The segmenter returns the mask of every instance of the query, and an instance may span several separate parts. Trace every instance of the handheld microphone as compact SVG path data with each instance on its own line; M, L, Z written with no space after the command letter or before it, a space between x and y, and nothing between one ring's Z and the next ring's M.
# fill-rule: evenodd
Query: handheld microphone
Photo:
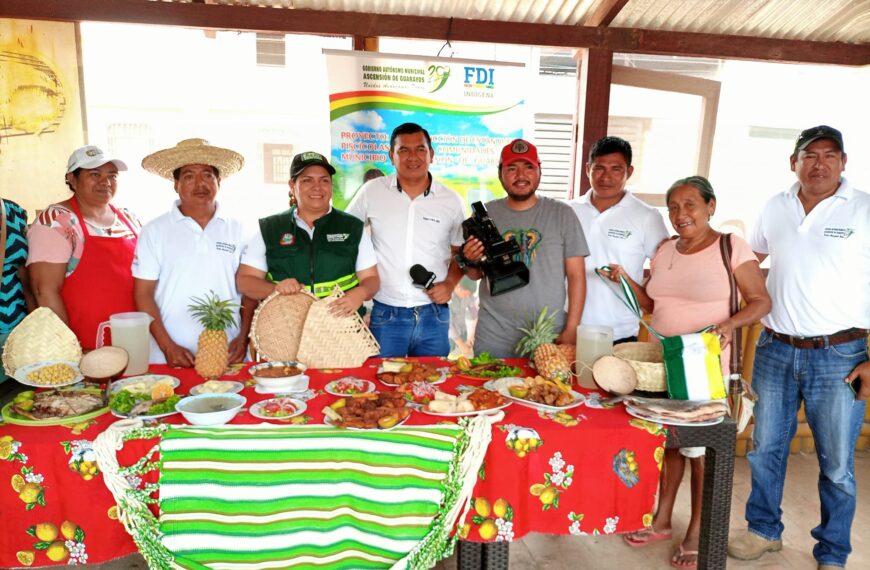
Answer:
M436 276L433 272L429 271L423 266L419 264L415 264L410 268L409 273L415 286L428 290L431 289L435 282Z

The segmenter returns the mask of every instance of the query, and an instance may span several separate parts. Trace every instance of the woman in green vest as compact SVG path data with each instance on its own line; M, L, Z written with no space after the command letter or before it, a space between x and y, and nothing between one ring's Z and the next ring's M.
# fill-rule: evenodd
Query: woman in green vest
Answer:
M336 172L325 157L315 152L306 152L295 155L291 165L290 182L291 209L259 220L259 230L245 246L236 278L238 290L246 296L260 300L276 291L282 294L293 294L306 290L319 298L328 296L337 284L346 295L330 304L331 313L340 316L347 316L358 310L364 301L372 298L380 285L373 246L361 220L332 207L332 175Z

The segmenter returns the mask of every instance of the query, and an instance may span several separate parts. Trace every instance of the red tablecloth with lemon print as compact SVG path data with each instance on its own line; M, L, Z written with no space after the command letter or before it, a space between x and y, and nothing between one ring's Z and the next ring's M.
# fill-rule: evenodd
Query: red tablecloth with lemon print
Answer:
M585 404L554 414L514 404L504 409L504 419L493 426L492 439L473 494L471 511L459 527L459 536L470 541L513 541L530 532L579 535L620 533L638 529L650 523L665 444L665 432L660 425L631 418L620 404L613 408L602 407L597 392L585 392ZM118 521L113 499L104 484L91 447L94 438L117 419L108 413L94 419L65 425L34 427L0 423L0 567L12 567L99 563L134 553L137 548ZM291 420L300 423L323 423L322 408L337 398L322 391L327 382L348 375L374 380L378 361L373 358L362 368L309 371L313 393L305 414ZM202 381L193 370L152 366L150 373L171 374L183 382L177 392L183 394ZM156 441L130 441L119 454L122 465L130 465L144 456ZM243 370L224 378L248 382L243 393L249 405L272 396L255 393L250 376ZM454 394L461 385L479 386L484 382L451 376L440 388ZM422 425L437 423L446 419L414 411L407 423ZM231 423L255 423L262 421L243 411ZM179 414L163 419L171 423L185 422ZM140 487L149 481L133 480L134 486ZM421 359L427 362L448 364L438 359ZM379 389L390 389L375 381Z

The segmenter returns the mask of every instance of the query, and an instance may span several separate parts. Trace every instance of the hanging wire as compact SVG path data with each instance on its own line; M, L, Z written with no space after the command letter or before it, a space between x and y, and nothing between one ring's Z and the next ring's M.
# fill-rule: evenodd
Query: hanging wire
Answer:
M452 31L453 17L450 17L448 21L448 26L445 43L442 45L437 54L436 57L440 57L442 52L445 47L449 47L451 51L449 57L453 57L453 49L450 40L451 35Z

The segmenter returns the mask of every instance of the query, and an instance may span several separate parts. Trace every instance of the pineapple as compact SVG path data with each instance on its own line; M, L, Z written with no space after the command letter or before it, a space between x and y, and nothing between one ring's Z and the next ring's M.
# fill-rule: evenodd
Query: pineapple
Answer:
M214 379L224 374L228 364L228 340L225 329L235 324L235 310L240 306L228 300L220 300L214 292L210 291L204 298L190 297L193 302L188 308L192 316L198 320L204 329L198 339L198 345L195 360L195 371L205 379Z
M531 356L535 367L542 376L548 379L558 381L563 387L569 387L572 381L572 375L569 362L558 346L552 343L558 337L554 329L554 314L548 314L548 309L545 305L537 319L531 321L528 328L519 328L525 335L516 346L517 353L523 357Z

